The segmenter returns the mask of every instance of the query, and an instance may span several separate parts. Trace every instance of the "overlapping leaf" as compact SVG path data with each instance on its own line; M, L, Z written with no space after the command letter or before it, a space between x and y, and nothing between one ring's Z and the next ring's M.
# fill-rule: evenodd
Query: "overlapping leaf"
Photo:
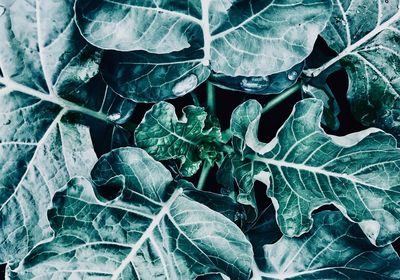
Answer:
M400 259L396 252L391 245L381 248L373 247L358 226L348 221L339 212L324 211L315 215L314 228L308 233L298 238L283 237L274 244L267 244L263 246L264 258L253 271L253 280L268 279L390 279L400 279ZM265 241L269 241L267 236Z
M216 161L220 161L222 157L222 152L218 148L218 141L221 146L221 133L219 124L213 122L202 107L188 106L183 109L183 115L180 121L176 116L174 106L165 102L160 102L152 107L145 115L142 121L135 131L135 141L137 146L145 150L157 160L179 159L181 163L180 173L184 176L191 176L196 173L200 166L202 161L205 160L212 164Z
M81 178L72 179L66 188L56 194L53 200L53 206L49 211L49 217L52 227L56 233L54 240L37 246L17 269L8 272L12 279L31 279L35 277L42 279L67 278L126 279L194 279L200 275L212 273L222 273L234 279L248 279L252 263L251 245L237 226L224 216L193 200L185 194L186 189L190 192L193 187L171 184L172 178L169 172L141 149L133 148L116 149L101 158L92 171L95 193L89 180ZM115 195L112 200L105 198L104 193L108 190ZM215 195L209 193L211 201Z
M0 188L0 221L1 225L0 238L0 262L17 262L38 242L51 236L51 231L44 213L49 205L52 195L73 176L87 174L97 158L93 150L88 128L80 123L77 116L68 112L73 111L85 114L105 122L109 121L106 114L84 107L83 103L90 107L104 98L96 92L92 101L87 99L89 93L94 89L92 84L86 84L98 71L101 54L86 43L79 33L73 21L73 1L4 1L0 2L1 11L0 20L0 66L1 70L0 83Z
M257 138L257 128L260 114L249 125L246 134L246 145L258 153L250 159L266 164L267 168L256 177L268 185L267 195L272 198L277 212L277 221L283 233L289 236L298 236L310 230L312 226L311 212L322 205L333 204L339 208L346 217L359 224L372 243L380 246L389 244L400 236L400 166L400 151L397 147L396 138L377 129L370 129L341 137L327 135L320 127L321 116L323 109L322 101L314 99L307 99L296 104L294 111L279 131L276 137L268 144L260 143ZM257 105L255 101L249 101L239 106L250 112L242 116L251 115Z
M377 126L393 134L398 138L400 137L400 105L399 101L400 87L400 1L396 0L335 0L334 5L334 11L330 22L322 35L330 47L338 52L338 56L328 64L340 60L346 68L350 81L348 96L354 115L365 125ZM318 74L318 70L310 73Z
M151 102L175 97L185 91L172 92L175 84L192 75L196 75L197 83L192 83L195 87L206 79L212 69L216 74L231 77L229 81L223 81L219 76L219 83L230 84L236 76L249 77L256 77L261 80L270 75L287 71L304 60L311 52L317 36L324 28L331 12L331 1L304 0L300 1L286 0L272 1L234 1L226 0L178 1L110 1L106 0L91 2L80 0L76 2L76 22L82 34L90 43L103 49L122 51L143 51L138 54L110 52L110 64L105 65L108 81L119 94L133 100ZM254 82L249 81L241 90L255 92L250 87ZM145 89L149 89L151 96L141 94Z

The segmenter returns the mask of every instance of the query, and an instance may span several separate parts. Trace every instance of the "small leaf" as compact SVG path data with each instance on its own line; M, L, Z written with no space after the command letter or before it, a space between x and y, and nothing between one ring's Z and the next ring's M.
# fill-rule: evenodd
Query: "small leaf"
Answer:
M145 115L144 118L135 131L135 139L137 146L144 149L157 160L179 159L181 163L180 173L184 176L191 176L197 172L203 159L211 163L220 161L222 157L222 153L218 150L218 142L221 142L221 132L218 124L212 124L209 128L207 125L207 114L203 108L192 106L188 106L183 109L183 115L180 121L176 116L174 106L165 102L160 102L152 107Z
M314 228L308 233L298 238L283 237L274 244L264 245L264 256L263 263L253 269L253 279L394 279L400 279L400 259L391 245L381 248L373 247L358 226L348 221L339 212L325 211L315 215Z
M333 130L338 130L340 124L338 118L339 112L340 114L340 109L336 99L332 92L330 88L327 84L323 85L322 88L319 88L310 84L306 84L301 87L302 95L303 99L310 98L315 98L321 100L324 105L323 117L322 115L321 123L326 126Z
M284 234L291 237L300 235L310 230L313 222L311 215L312 211L324 205L333 204L339 208L346 217L359 224L372 243L381 246L391 243L400 236L400 210L398 206L400 202L399 177L400 151L397 147L396 138L377 129L370 129L340 137L328 135L321 129L320 122L323 109L323 102L315 99L307 99L296 104L294 111L279 131L276 137L268 144L260 143L257 138L257 128L260 116L250 123L249 129L246 133L246 144L258 154L249 157L253 160L266 164L267 168L256 178L268 185L267 195L272 198L277 214L278 224ZM251 104L256 104L256 101L249 101L240 106L246 108L251 112Z
M252 262L251 245L237 226L227 218L186 195L186 191L192 191L194 186L186 186L171 184L172 178L167 170L142 150L137 148L124 148L115 150L101 158L92 171L93 186L87 179L79 178L72 179L66 188L55 195L53 199L53 205L48 214L55 236L53 240L36 247L15 270L8 272L12 279L31 279L37 277L41 279L65 278L128 279L153 279L157 278L182 279L195 279L198 275L221 273L235 279L249 279ZM105 188L115 178L123 188L115 198L108 200L102 197L100 201L95 194L98 187Z

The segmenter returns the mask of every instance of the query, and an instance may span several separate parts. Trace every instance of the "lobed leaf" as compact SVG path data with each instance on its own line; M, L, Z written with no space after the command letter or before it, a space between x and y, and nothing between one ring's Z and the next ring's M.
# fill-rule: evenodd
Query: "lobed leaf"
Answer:
M9 273L11 279L30 279L37 277L44 279L64 278L129 279L154 279L158 277L172 279L194 279L200 275L222 273L234 279L248 279L252 262L251 246L239 228L224 216L193 200L185 194L186 190L191 191L194 187L171 184L172 178L167 170L142 150L137 148L121 148L101 157L92 172L93 186L87 179L75 178L70 181L68 186L54 196L53 205L48 213L51 224L56 233L54 239L35 248L19 267ZM111 199L104 196L104 190L117 188L116 196ZM208 198L212 200L213 194Z
M399 190L400 182L399 172L400 152L394 137L376 129L370 129L340 137L328 135L321 129L320 124L323 107L322 101L314 99L307 99L296 104L294 111L278 132L276 137L268 144L260 143L257 138L257 130L260 114L249 124L245 137L246 145L258 154L249 157L255 161L265 164L267 168L255 178L268 185L267 195L272 198L277 214L278 224L284 234L291 237L301 235L311 229L313 222L311 215L312 211L324 205L333 204L350 220L358 223L373 244L381 246L391 243L400 236L400 194ZM239 106L238 110L245 108L250 116L258 105L256 101L249 101Z
M152 107L145 115L142 121L135 131L135 139L137 146L145 150L157 160L177 159L181 162L180 171L183 176L191 176L197 172L203 160L209 161L211 164L215 161L219 162L223 155L218 149L218 142L222 144L220 127L218 123L213 123L209 118L203 108L192 106L188 106L183 109L183 116L179 121L176 115L174 106L165 102L159 102Z

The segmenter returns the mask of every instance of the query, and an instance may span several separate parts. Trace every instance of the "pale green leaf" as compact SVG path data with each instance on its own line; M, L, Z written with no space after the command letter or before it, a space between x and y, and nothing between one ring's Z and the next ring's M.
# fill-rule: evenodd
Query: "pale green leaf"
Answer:
M93 186L87 179L79 178L72 179L66 188L55 195L52 207L48 213L51 224L56 233L52 241L37 246L18 267L9 273L11 279L31 279L35 277L42 279L66 278L89 279L195 279L198 275L221 273L227 275L232 279L249 279L252 262L251 246L239 228L227 218L185 195L194 187L171 184L172 178L167 170L142 150L137 148L125 148L115 150L101 158L92 172ZM107 188L117 189L116 195L110 200L101 196Z
M137 146L145 150L157 160L179 159L181 163L180 171L183 176L191 176L197 172L203 160L209 161L211 164L215 161L220 161L222 155L218 148L218 142L221 142L221 133L219 125L213 123L207 122L207 114L203 108L192 106L188 106L183 109L183 117L179 120L176 115L174 106L165 102L160 102L152 107L145 115L142 121L135 131L135 141Z

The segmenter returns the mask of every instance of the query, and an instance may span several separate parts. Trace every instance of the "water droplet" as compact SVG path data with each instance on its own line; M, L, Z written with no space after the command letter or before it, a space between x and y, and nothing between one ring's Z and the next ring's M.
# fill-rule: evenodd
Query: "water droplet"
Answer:
M373 75L372 80L375 81L379 78L378 77L377 75Z
M389 0L385 0L385 3L389 3Z
M290 71L288 74L288 79L292 81L296 80L298 76L298 72L296 71Z
M357 9L356 12L358 14L361 12Z
M176 96L180 96L184 95L189 92L196 88L196 87L198 83L198 79L196 75L192 74L189 75L178 82L176 83L172 89L173 94Z
M0 16L4 15L6 11L6 8L4 6L0 5Z
M112 114L107 117L108 119L109 120L113 122L114 122L118 121L121 117L121 114L119 113L115 113L113 114Z
M267 88L270 84L270 80L268 76L264 76L266 77L251 77L243 78L240 84L243 89L248 92L258 92Z
M11 124L11 120L10 119L6 121L2 124L7 125Z

